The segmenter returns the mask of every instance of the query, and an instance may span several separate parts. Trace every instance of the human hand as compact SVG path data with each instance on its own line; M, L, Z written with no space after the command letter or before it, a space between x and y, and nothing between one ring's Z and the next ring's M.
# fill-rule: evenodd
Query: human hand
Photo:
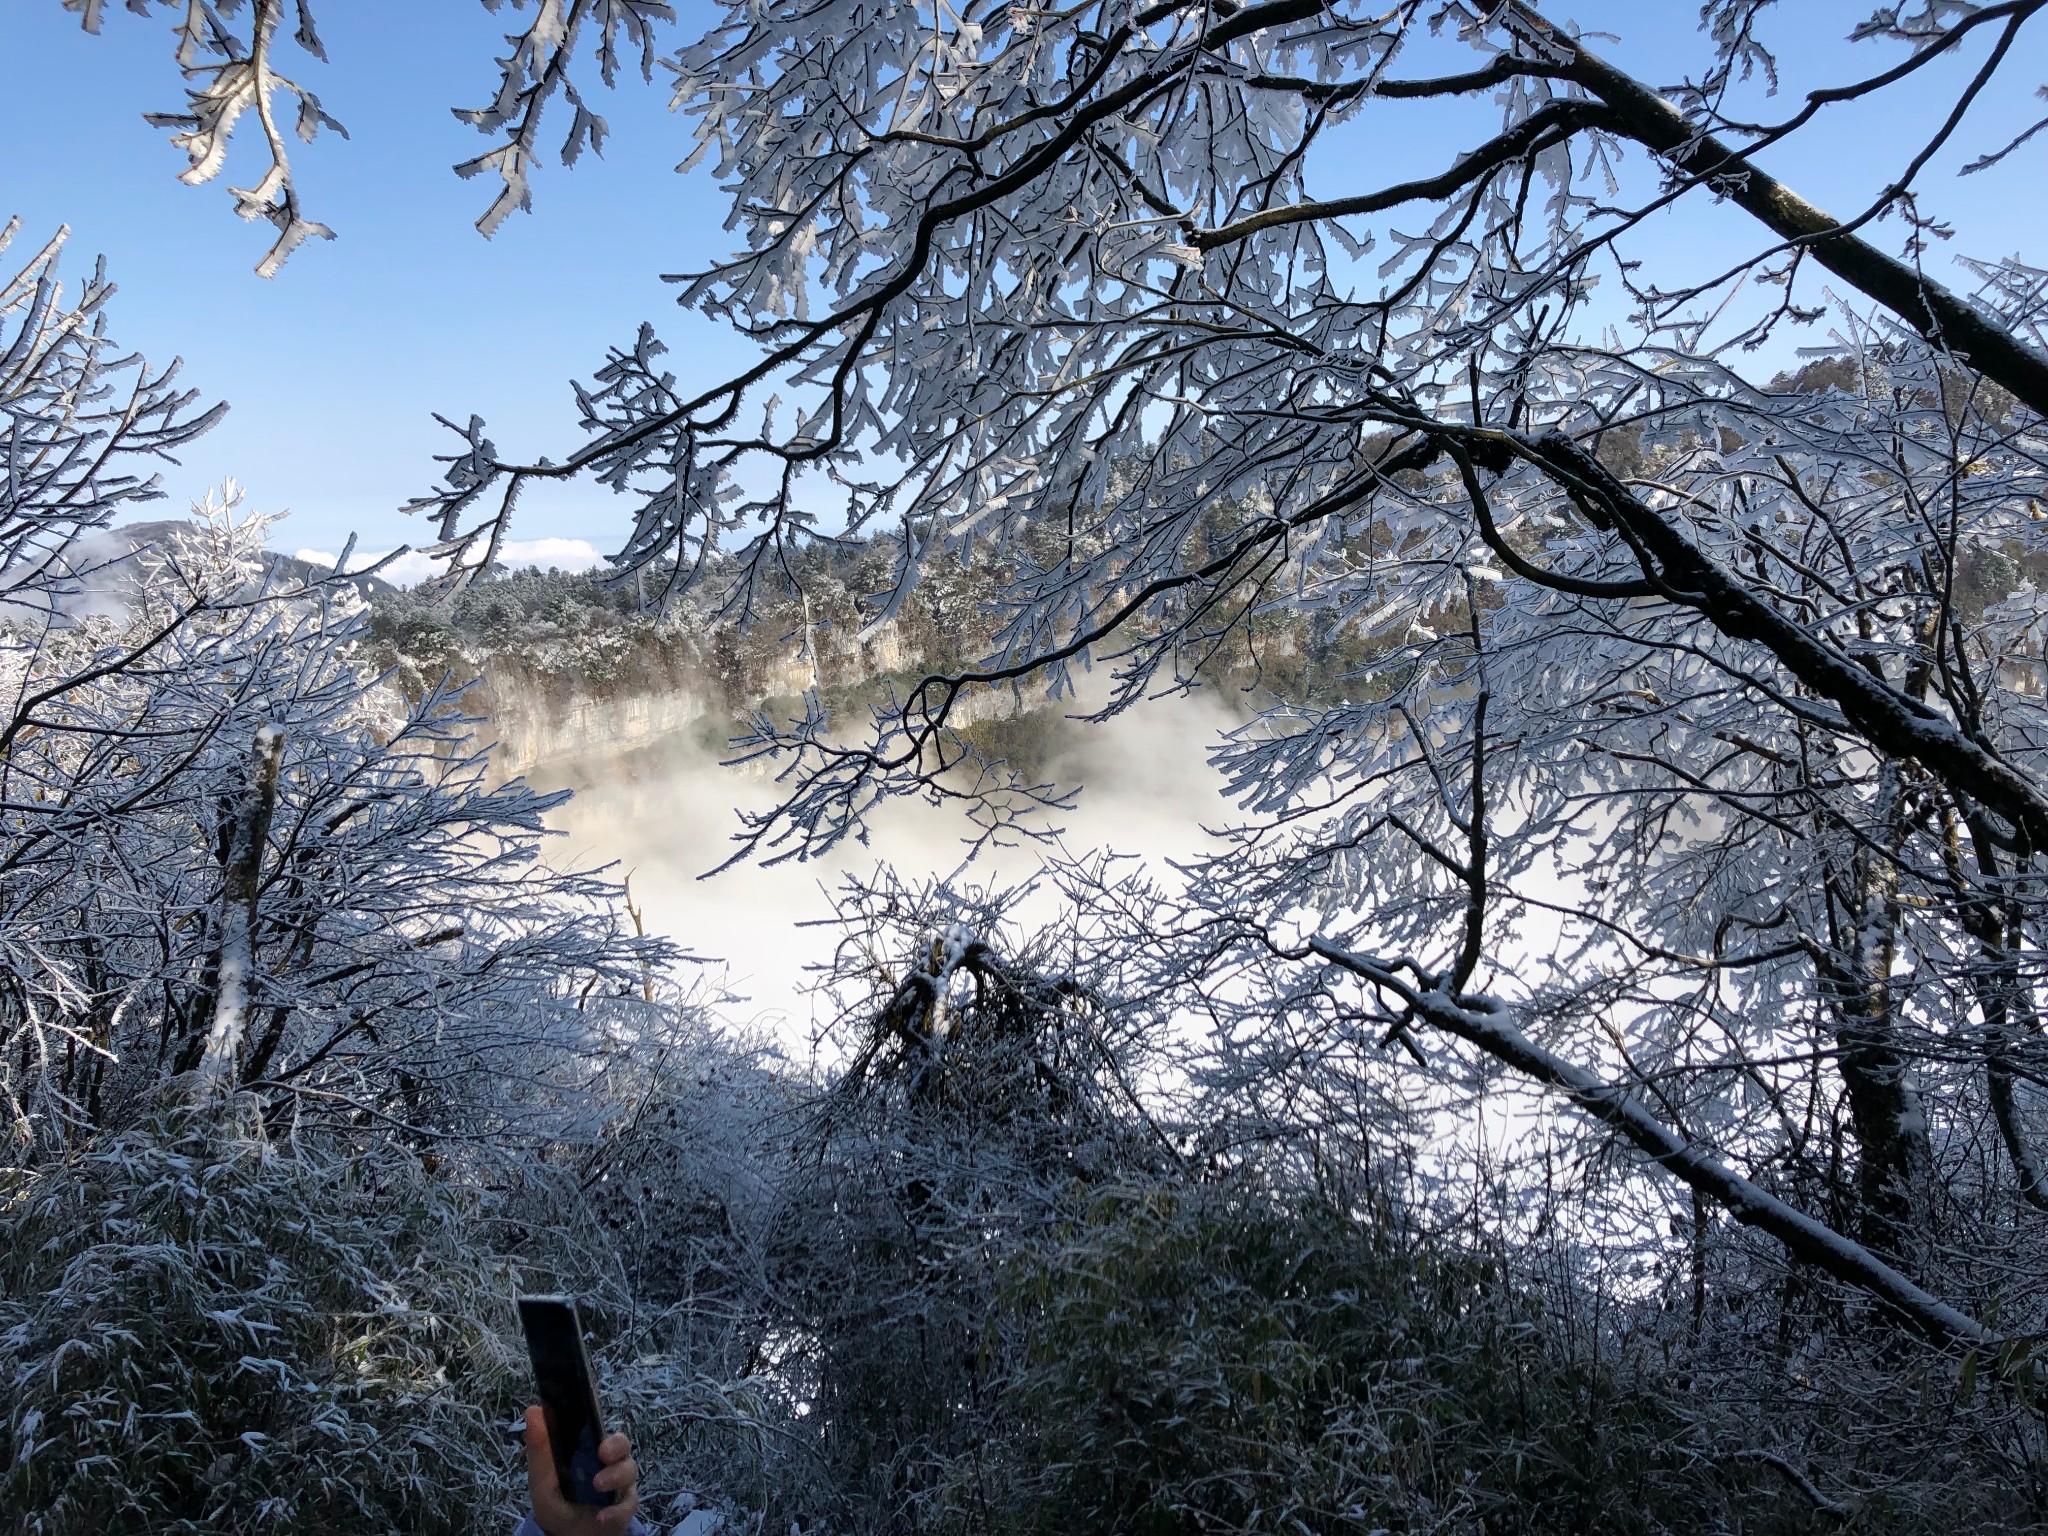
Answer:
M596 1488L618 1495L616 1504L601 1508L571 1503L561 1489L541 1407L534 1405L525 1410L525 1444L533 1517L548 1536L622 1536L637 1512L639 1468L631 1456L629 1439L622 1433L608 1434L598 1445L598 1457L605 1465L593 1480Z

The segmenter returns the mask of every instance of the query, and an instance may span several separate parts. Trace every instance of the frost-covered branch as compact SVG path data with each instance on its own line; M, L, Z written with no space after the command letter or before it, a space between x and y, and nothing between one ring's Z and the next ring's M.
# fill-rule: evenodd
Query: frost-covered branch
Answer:
M1741 1221L1771 1235L1803 1261L1870 1294L1938 1344L2003 1351L2010 1341L1928 1292L1862 1246L1784 1202L1666 1126L1633 1095L1536 1044L1515 1026L1512 1011L1484 995L1454 996L1436 987L1406 981L1385 963L1318 940L1310 941L1311 952L1373 986L1396 994L1419 1021L1471 1043L1517 1071L1562 1093L1578 1108L1627 1139L1661 1167L1719 1202Z
M144 472L151 459L164 459L217 423L227 407L201 408L199 394L178 386L179 362L155 372L138 356L121 352L106 326L105 307L113 289L101 263L74 289L68 289L59 268L69 229L62 229L0 283L0 526L0 611L18 619L53 592L90 578L94 551L78 537L104 525L128 507L161 497L157 475ZM0 256L10 250L22 227L17 217L0 226Z
M273 224L278 236L255 270L263 278L275 276L289 256L308 238L333 239L332 229L303 215L289 157L287 131L309 144L324 126L347 138L346 130L324 109L317 95L276 68L277 38L288 8L284 0L128 0L127 10L146 16L154 6L182 11L176 30L176 62L187 82L185 111L145 113L151 125L172 131L172 143L186 154L189 164L179 179L193 186L213 180L226 165L230 137L245 114L254 113L267 161L262 175L246 187L230 188L240 218ZM326 62L309 0L290 0L295 22L292 41L309 58ZM62 0L88 32L99 32L105 0ZM280 96L297 102L289 130L278 114Z
M666 0L531 0L534 15L524 32L507 37L511 52L497 61L501 74L497 94L487 108L454 110L457 119L488 135L504 134L504 144L454 167L465 180L488 172L498 177L502 187L476 226L490 237L512 211L531 209L530 175L538 152L538 136L544 112L553 98L562 96L573 113L560 149L561 163L572 166L586 148L600 155L609 129L605 119L591 110L570 72L587 26L595 33L598 69L607 88L617 83L620 38L639 53L637 68L644 81L653 77L657 28L676 21L674 6ZM500 11L506 0L483 0L489 11ZM530 0L510 0L514 10L525 10Z

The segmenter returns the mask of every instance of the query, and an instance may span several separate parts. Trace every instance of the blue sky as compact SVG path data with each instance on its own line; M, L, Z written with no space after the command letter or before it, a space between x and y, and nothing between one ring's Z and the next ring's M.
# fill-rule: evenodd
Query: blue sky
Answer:
M294 510L278 543L332 549L354 530L368 549L427 539L428 529L395 508L431 484L444 434L430 414L485 415L499 444L558 456L576 441L567 383L648 318L656 322L685 381L725 373L746 355L726 333L678 310L658 273L696 266L727 249L723 202L708 173L672 174L689 145L661 87L632 82L601 103L615 131L604 158L537 175L535 215L516 215L488 243L472 228L489 190L448 170L485 143L448 111L485 100L505 21L473 0L329 0L317 9L332 65L307 64L305 79L352 134L295 149L306 210L341 236L303 248L273 282L252 275L269 231L234 219L225 188L247 161L200 189L175 181L183 159L140 114L181 104L165 13L137 19L110 0L103 36L87 37L57 0L0 0L0 141L10 148L0 180L0 218L19 213L29 242L68 222L74 263L104 252L121 290L112 312L117 337L156 360L183 355L190 384L233 403L228 419L167 472L168 511L232 474L263 511ZM2031 251L2038 260L2044 137L1994 171L1957 184L1953 167L2030 121L2048 65L2036 36L2012 59L2011 81L1972 118L1959 145L1929 176L1929 208L1957 224L1956 250L1979 256ZM1770 167L1833 212L1860 206L1932 126L1933 91L1836 112L1827 131L1777 155ZM1654 80L1667 80L1697 54L1697 0L1561 0L1545 10L1622 36L1605 51ZM1871 0L1788 0L1766 36L1781 43L1790 93L1884 67L1895 54L1840 41ZM623 514L600 487L564 487L525 503L518 532L525 539L585 540L609 550L623 534ZM1739 250L1756 232L1736 211L1697 206L1649 234L1649 253L1698 268ZM1414 132L1361 174L1375 179L1469 146L1474 118L1403 113ZM686 26L703 19L703 0L683 0Z
M433 484L445 434L430 413L486 415L499 442L557 451L574 437L568 384L650 317L702 369L742 356L722 332L679 311L659 277L724 249L723 208L708 177L671 174L685 147L659 84L610 93L603 109L617 130L604 159L542 169L533 216L517 215L489 242L472 227L489 191L448 169L486 145L448 109L487 101L505 23L469 0L331 0L317 9L332 65L300 72L352 135L294 148L308 214L335 227L339 239L304 246L272 282L252 275L271 231L236 219L225 187L247 159L198 189L176 181L185 159L140 114L182 105L166 14L143 20L109 5L102 36L88 38L56 0L0 0L7 54L0 98L0 140L12 148L0 178L0 215L21 214L24 243L68 222L74 263L104 252L120 291L111 309L117 337L154 359L183 355L189 383L232 402L226 422L186 451L184 468L166 473L172 509L227 474L238 477L259 509L294 509L279 542L332 546L357 529L368 547L425 540L427 528L394 508ZM606 537L616 519L603 490L579 489L535 501L525 513L523 534Z

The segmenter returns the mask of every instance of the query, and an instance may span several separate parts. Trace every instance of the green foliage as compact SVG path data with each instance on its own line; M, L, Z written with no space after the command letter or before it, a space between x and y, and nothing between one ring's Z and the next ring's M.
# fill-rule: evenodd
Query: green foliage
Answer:
M979 1463L959 1468L952 1502L963 1527L1010 1532L1122 1531L1149 1536L1268 1532L1643 1532L1725 1529L1727 1479L1706 1487L1699 1457L1685 1453L1683 1422L1643 1385L1574 1351L1532 1295L1503 1279L1500 1266L1423 1234L1388 1211L1347 1212L1322 1197L1290 1203L1247 1188L1157 1185L1106 1192L1061 1240L1011 1262L1000 1328L1022 1336L1022 1358L1003 1405L1004 1432Z

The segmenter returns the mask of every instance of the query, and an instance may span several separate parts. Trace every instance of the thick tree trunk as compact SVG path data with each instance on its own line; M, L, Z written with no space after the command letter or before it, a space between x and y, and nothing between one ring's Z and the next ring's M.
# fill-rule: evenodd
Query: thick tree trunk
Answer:
M1851 1110L1851 1128L1856 1144L1856 1186L1860 1241L1912 1271L1921 1269L1928 1220L1932 1213L1933 1163L1926 1117L1903 1054L1898 1050L1886 984L1868 973L1822 982L1837 1021L1838 1067Z
M1856 1150L1858 1237L1909 1271L1919 1271L1932 1207L1933 1159L1926 1116L1899 1044L1893 981L1898 951L1897 861L1903 830L1899 824L1899 768L1889 762L1881 770L1874 829L1876 846L1858 845L1827 889L1829 942L1814 949L1822 996L1835 1021L1837 1068L1848 1098Z
M234 1084L234 1067L245 1034L254 966L254 930L262 860L276 798L284 732L268 724L258 728L237 813L223 880L217 990L211 1022L198 1070L202 1091L227 1090Z

